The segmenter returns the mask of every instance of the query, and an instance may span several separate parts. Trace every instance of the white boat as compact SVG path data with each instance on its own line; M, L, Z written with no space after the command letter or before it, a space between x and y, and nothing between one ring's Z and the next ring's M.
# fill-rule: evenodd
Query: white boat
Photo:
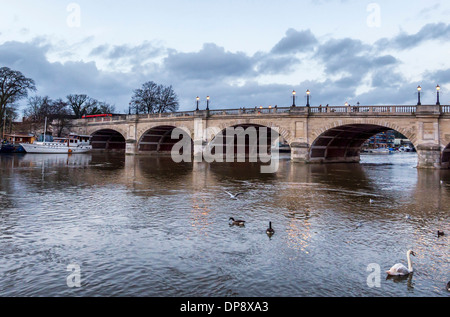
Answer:
M38 140L31 144L21 144L21 145L27 153L54 154L75 154L84 153L88 152L92 150L92 146L90 141L92 137L88 136L71 134L68 138L54 138L50 136L42 135Z
M91 136L87 136L72 134L70 134L68 138L53 138L52 136L46 135L47 127L47 118L45 118L44 134L39 137L38 140L30 144L28 143L21 143L20 145L24 148L25 152L29 153L44 154L75 154L84 153L88 152L92 150L91 140Z

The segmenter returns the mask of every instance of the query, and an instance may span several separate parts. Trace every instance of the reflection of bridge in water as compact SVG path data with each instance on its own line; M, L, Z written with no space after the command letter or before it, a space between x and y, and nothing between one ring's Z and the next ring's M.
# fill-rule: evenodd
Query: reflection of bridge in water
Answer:
M398 131L412 142L418 153L418 168L448 168L450 159L450 106L430 105L412 106L303 107L209 110L156 114L114 116L110 118L101 118L74 120L72 130L73 132L93 135L93 148L107 150L122 150L129 154L158 154L170 152L179 139L172 139L172 133L175 128L183 129L192 140L195 155L202 154L228 127L265 127L277 131L280 135L291 147L292 161L314 163L345 162L359 162L362 144L373 135L389 130Z

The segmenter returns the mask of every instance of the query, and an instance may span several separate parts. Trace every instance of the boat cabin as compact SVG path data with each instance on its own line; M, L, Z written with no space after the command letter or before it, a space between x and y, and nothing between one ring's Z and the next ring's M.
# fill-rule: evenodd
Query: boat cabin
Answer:
M28 143L30 144L34 142L35 140L35 139L34 135L24 134L5 134L5 139L8 143L13 144Z

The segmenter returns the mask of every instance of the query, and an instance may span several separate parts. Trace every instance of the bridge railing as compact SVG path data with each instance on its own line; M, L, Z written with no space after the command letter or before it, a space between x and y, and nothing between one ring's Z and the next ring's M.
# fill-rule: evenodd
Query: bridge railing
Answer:
M268 114L285 113L289 113L291 108L289 107L272 107L266 108L256 107L254 108L247 108L233 109L213 110L209 110L209 115L212 116L217 116L240 115L253 115L258 114L256 115Z
M136 116L140 119L173 118L185 118L197 116L241 116L268 115L283 114L281 115L297 114L328 115L334 113L338 114L351 113L363 113L380 114L384 113L409 114L415 114L418 110L419 106L413 105L404 105L400 106L396 105L387 106L375 105L367 106L330 106L308 107L271 107L261 108L263 107L232 109L217 109L206 111L207 110L151 114L127 115L121 115L110 117L105 117L82 119L77 120L79 125L86 122L91 123L118 121L135 120ZM443 114L450 114L450 105L441 105L437 111ZM421 107L427 108L426 105Z
M414 113L418 110L416 106L331 106L319 107L310 107L309 112L314 114L319 113Z
M195 112L193 111L188 111L184 112L177 112L161 113L141 114L138 115L138 118L141 119L151 119L158 118L177 117L181 117L194 116Z

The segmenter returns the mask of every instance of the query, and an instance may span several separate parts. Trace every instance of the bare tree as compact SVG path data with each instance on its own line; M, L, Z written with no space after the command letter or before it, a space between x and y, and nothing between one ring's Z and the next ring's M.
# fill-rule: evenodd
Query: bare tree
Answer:
M67 129L71 127L72 112L67 102L66 102L61 99L58 99L51 103L51 113L52 125L57 136L60 137L62 136L64 129Z
M132 111L137 114L140 113L148 113L148 114L157 112L158 99L161 87L152 81L150 81L143 84L142 88L134 90L134 94L131 101Z
M2 121L2 126L4 125L4 121L5 113L7 106L13 107L14 103L22 99L27 97L29 91L35 91L36 89L34 80L31 79L24 76L21 72L12 70L7 67L2 67L0 70L0 118Z
M178 110L179 106L178 98L177 94L176 94L173 89L171 85L167 87L161 87L158 100L158 113L172 112L176 112Z
M75 94L73 95L68 95L67 98L69 106L72 110L76 118L81 118L85 115L89 114L92 109L98 104L98 101L84 94Z
M99 114L113 114L115 111L115 106L113 105L111 105L105 102L97 102L92 108L88 110L88 114L94 114L92 115Z
M40 123L44 122L45 118L51 114L51 105L53 101L47 96L42 97L40 96L35 96L28 98L27 106L24 110L24 116L30 121L36 123Z
M137 114L140 113L156 113L173 112L177 111L179 107L178 98L172 87L173 86L166 87L162 85L157 84L152 81L143 84L142 88L134 90L134 94L131 101L130 105L131 105L130 111Z

